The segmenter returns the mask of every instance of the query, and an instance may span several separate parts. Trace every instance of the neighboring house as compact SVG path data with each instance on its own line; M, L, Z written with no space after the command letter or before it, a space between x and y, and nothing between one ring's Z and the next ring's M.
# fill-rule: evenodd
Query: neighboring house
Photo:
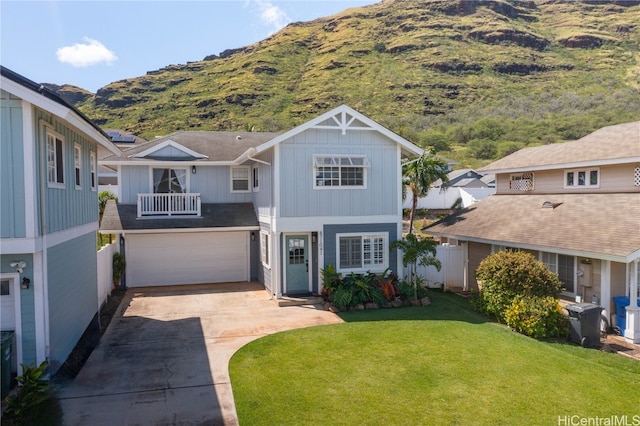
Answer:
M467 207L495 193L495 183L491 186L492 175L486 175L469 168L452 171L448 173L449 182L446 188L442 188L442 181L439 179L433 183L433 187L425 197L419 198L417 208L422 209L443 210L450 209L455 205L462 207ZM403 208L407 209L411 208L411 204L412 196L409 188L403 204Z
M466 252L462 266L465 271L465 281L460 283L466 289L478 288L474 272L482 260L493 252L507 248L529 251L556 273L564 284L563 296L572 299L579 295L584 301L601 303L607 316L616 313L613 297L632 295L626 315L626 336L636 342L640 341L640 318L635 302L638 292L640 249L640 121L603 128L576 141L523 149L485 167L484 171L496 173L497 189L496 194L425 229L429 233L452 245L461 244Z
M119 193L117 175L117 170L98 164L98 188L99 192L108 190L118 197ZM126 132L113 129L104 129L104 131L114 144L122 151L128 150L137 144L141 144L147 142L144 139ZM113 154L109 150L103 147L98 147L98 161Z
M38 84L6 68L1 67L1 88L0 195L0 263L2 330L15 330L13 369L22 364L29 366L48 360L52 374L64 362L98 310L96 244L96 232L98 228L97 155L99 145L115 153L119 152L106 135L78 111L55 94Z
M107 157L100 163L118 169L121 196L118 203L108 202L101 228L102 233L120 234L127 261L126 284L131 287L259 280L274 297L321 292L321 270L331 263L342 273L402 271L402 262L396 252L389 249L390 242L401 238L402 220L401 162L403 158L422 155L421 149L347 106L341 106L283 134L226 132L179 132L133 148L121 157Z

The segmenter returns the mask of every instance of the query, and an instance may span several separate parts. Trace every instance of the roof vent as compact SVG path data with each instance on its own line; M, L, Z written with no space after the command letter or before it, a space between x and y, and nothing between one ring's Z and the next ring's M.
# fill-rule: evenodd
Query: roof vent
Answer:
M550 201L546 201L542 204L542 208L545 209L554 209L562 204L563 203L555 203Z
M242 136L238 135L236 137L237 142L238 141L242 140Z

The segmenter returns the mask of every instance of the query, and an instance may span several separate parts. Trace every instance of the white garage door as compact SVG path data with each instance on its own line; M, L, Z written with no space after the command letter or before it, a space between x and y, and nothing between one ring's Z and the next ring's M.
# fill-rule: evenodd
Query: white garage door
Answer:
M249 252L248 232L200 232L194 233L145 234L129 234L126 238L126 282L128 287L137 287L246 281L249 279Z

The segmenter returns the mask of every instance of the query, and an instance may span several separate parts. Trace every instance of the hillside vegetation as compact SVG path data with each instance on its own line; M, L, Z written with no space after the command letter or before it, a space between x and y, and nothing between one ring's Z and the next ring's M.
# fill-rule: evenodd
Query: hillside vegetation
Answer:
M229 50L189 64L171 65L139 77L114 82L76 104L102 127L117 128L148 138L178 130L236 130L277 131L289 129L340 104L347 104L417 144L434 146L442 155L476 167L527 145L550 143L578 138L602 126L640 119L640 1L527 1L387 0L369 6L349 9L338 14L308 22L293 23L271 37L250 46Z

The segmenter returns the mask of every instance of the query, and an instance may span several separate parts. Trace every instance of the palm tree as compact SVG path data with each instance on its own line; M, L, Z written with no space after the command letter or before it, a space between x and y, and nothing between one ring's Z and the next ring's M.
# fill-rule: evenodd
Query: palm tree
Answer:
M394 241L391 245L392 249L397 248L401 250L403 254L403 264L405 268L410 265L409 280L414 288L414 300L418 298L418 285L420 285L420 280L417 279L417 265L428 266L434 266L439 272L441 268L441 263L436 257L437 253L436 244L432 239L420 238L412 234L408 234L404 239Z
M445 161L435 156L435 150L431 149L430 151L426 152L420 157L408 162L403 165L403 198L405 198L407 187L412 191L412 204L409 221L409 234L413 233L413 224L418 201L419 198L427 196L431 186L439 179L442 181L441 190L445 190L449 182L446 170L448 166Z

